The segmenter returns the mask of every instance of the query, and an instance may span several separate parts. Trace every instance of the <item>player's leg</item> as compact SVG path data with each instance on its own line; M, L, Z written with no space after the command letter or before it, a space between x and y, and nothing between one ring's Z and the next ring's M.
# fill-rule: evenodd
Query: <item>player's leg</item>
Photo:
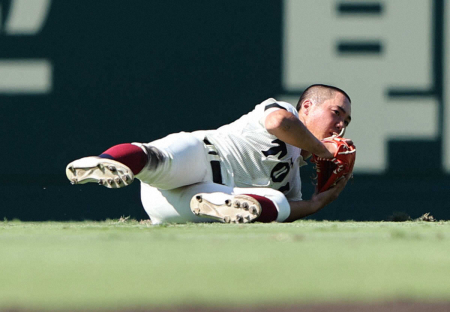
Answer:
M137 144L150 153L157 150L159 154L157 161L152 161L151 155L149 162L136 176L141 181L162 190L168 190L209 180L211 180L211 166L207 158L207 150L200 134L182 132L169 135L164 138L145 144Z
M202 192L194 195L191 199L190 205L193 213L199 216L213 218L221 222L230 223L266 222L274 222L272 221L282 222L288 218L290 214L290 206L285 196L279 191L268 188L234 188L231 193L229 191L225 192Z
M231 193L233 188L222 185L213 183L200 183L169 190L161 190L142 182L141 183L141 199L144 209L151 219L153 224L168 223L204 222L214 222L216 219L200 217L191 212L190 203L192 197L200 192L218 192Z
M146 183L162 189L171 189L203 181L210 170L208 161L206 159L205 146L199 138L189 133L177 133L147 144L138 143L117 145L112 147L98 156L92 156L79 159L69 164L66 169L67 178L74 184L82 184L92 182L98 183L110 188L119 188L130 184L135 177Z
M145 183L141 183L141 199L145 210L154 224L165 223L210 222L238 223L284 221L290 213L289 205L283 194L277 191L271 189L251 188L233 188L222 185L209 182L204 182L169 190L160 190Z

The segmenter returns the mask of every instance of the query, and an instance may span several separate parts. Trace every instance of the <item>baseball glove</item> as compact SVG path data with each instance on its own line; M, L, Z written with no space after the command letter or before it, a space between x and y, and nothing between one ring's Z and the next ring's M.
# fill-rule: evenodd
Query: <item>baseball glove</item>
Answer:
M318 155L313 155L311 161L315 164L317 176L316 192L320 193L325 191L336 184L342 177L352 172L355 161L356 153L356 147L352 144L348 144L344 138L335 136L322 140L323 143L332 143L336 145L337 149L332 159L327 159L316 156Z

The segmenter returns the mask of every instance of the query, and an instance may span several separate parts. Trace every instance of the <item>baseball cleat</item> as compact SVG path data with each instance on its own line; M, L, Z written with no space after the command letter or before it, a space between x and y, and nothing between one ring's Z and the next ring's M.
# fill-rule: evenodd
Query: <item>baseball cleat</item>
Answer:
M225 223L247 223L255 221L261 215L261 206L257 200L250 196L244 195L231 195L223 193L201 193L192 197L190 204L191 211L197 216L209 218Z
M66 172L67 177L72 184L82 184L94 182L109 188L119 188L124 187L132 183L134 179L134 175L129 167L117 161L96 156L91 156L76 160L67 165Z

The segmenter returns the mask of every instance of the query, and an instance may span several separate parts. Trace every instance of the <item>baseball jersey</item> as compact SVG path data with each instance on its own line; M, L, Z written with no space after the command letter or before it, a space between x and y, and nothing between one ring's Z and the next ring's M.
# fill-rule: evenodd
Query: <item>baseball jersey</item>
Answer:
M222 163L231 174L236 187L267 187L281 191L291 201L302 200L300 173L300 166L306 164L300 154L301 149L285 143L267 131L264 125L266 116L276 110L283 109L290 112L298 117L298 112L291 104L271 98L255 106L254 110L235 121L216 130L208 131L206 137L216 148L222 159Z

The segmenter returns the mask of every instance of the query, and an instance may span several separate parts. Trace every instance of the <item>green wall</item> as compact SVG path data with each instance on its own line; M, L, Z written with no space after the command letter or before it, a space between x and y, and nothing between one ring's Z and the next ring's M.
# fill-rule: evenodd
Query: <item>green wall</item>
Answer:
M117 218L123 215L141 219L147 217L140 203L138 182L125 189L111 190L92 185L71 186L65 176L65 165L76 158L98 154L115 144L127 142L148 142L173 132L215 128L232 121L265 99L282 93L281 81L282 29L282 2L270 0L170 1L119 0L97 1L80 0L76 1L53 1L42 29L34 35L11 35L0 29L0 60L47 59L52 65L51 91L42 93L0 93L1 185L0 218L27 220L71 220ZM321 219L382 220L395 211L404 211L414 217L430 210L438 219L450 218L449 205L446 200L450 178L437 170L418 172L412 168L407 173L391 171L384 175L357 175L338 201L315 217ZM3 26L12 7L11 1L0 1ZM308 169L304 174L305 194L311 193ZM398 160L395 142L390 157L394 163Z

